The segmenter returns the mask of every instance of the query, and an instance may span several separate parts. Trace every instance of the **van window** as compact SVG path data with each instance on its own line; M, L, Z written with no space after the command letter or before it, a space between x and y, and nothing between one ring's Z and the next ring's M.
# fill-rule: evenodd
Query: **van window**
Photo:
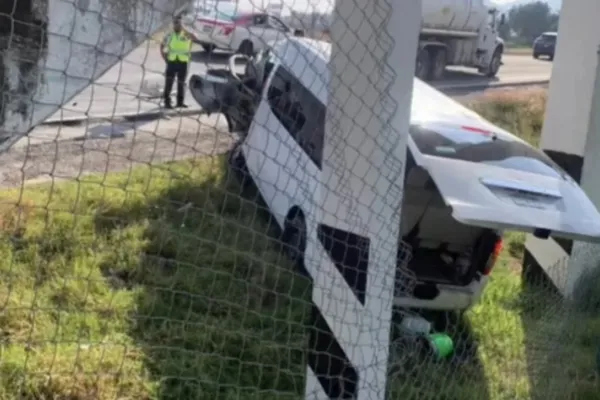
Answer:
M286 130L316 165L321 169L323 151L326 107L296 78L283 67L279 66L275 72L268 90L267 97L272 112Z
M528 145L516 140L509 140L501 136L490 135L487 131L470 130L463 127L441 126L425 126L414 124L409 129L411 137L421 153L430 156L448 158L476 163L480 163L562 179L565 179L565 173L549 157L539 150L533 148Z

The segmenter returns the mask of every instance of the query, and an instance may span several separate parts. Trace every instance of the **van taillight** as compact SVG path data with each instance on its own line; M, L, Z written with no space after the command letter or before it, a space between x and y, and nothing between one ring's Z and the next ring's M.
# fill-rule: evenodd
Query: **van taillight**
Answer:
M231 34L234 30L235 29L235 25L229 25L231 26L226 26L222 27L221 32L222 35L227 36Z
M502 238L498 238L495 244L494 249L488 260L485 267L483 271L483 275L489 275L494 267L497 260L502 250L503 246Z

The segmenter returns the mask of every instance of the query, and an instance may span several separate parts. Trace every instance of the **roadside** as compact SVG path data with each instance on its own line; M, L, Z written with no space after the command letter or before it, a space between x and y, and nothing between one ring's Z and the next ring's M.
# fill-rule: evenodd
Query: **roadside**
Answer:
M0 156L0 176L4 187L20 185L23 180L58 178L72 178L96 172L116 171L126 169L136 164L155 163L190 157L197 157L224 153L235 139L227 130L225 121L220 115L188 115L175 112L168 115L160 115L155 118L132 121L121 121L85 122L79 124L60 126L48 125L38 127ZM499 97L508 97L537 96L546 90L539 88L520 88L490 89L466 95L455 95L456 100L475 104L478 100ZM492 120L496 120L502 116L486 115Z
M85 126L65 127L39 127L27 137L23 138L7 151L0 155L0 179L2 188L20 186L23 182L32 180L36 182L55 179L77 179L92 173L105 173L112 171L126 170L138 165L148 165L183 159L215 155L226 152L234 140L233 136L223 129L225 123L218 116L208 117L172 116L168 118L138 122L106 123L96 123Z

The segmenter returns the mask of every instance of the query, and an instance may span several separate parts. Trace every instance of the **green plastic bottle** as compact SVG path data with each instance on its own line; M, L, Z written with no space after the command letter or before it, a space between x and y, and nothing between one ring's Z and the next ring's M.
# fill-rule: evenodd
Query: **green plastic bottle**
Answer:
M431 351L437 359L445 359L452 355L454 351L454 344L452 339L449 335L442 333L432 333L425 335L425 338Z

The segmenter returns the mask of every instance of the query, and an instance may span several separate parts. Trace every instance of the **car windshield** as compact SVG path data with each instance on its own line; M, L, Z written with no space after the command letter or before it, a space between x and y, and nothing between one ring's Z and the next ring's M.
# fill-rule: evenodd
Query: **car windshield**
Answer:
M426 126L417 124L411 126L410 131L411 137L421 153L425 155L440 157L485 164L557 178L565 179L565 173L547 156L542 152L518 140L511 140L509 135L504 134L500 135L483 129L442 124L430 124Z
M541 35L542 40L548 42L555 42L556 40L556 35L548 34L545 34Z

